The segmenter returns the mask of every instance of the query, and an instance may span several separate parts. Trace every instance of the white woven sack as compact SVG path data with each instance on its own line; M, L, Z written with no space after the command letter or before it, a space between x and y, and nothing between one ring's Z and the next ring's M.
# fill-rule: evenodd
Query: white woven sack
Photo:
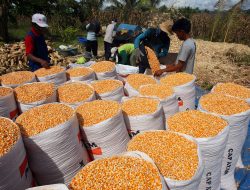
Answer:
M82 132L83 136L83 140L88 150L90 155L95 159L97 159L115 155L123 152L126 151L126 146L128 142L130 139L125 125L123 116L121 110L115 115L115 116L99 123L91 126L85 127L81 127Z
M125 87L124 85L125 91L125 93L130 97L138 96L139 94L139 92L135 89L127 82L125 82Z
M18 109L20 113L22 113L29 110L30 109L37 106L49 103L52 103L57 101L57 98L56 89L54 89L54 93L49 97L43 100L37 101L38 102L26 103L22 103L18 101L17 102Z
M11 93L3 97L0 97L0 116L12 119L13 120L15 120L18 114L18 111L14 95L13 90Z
M64 71L54 74L41 77L37 77L38 81L43 82L49 82L53 83L57 86L59 86L61 84L65 83L67 80L66 73L65 69Z
M27 81L23 83L19 84L13 84L9 85L1 83L2 86L5 87L15 88L21 85L28 83L36 82L37 81L35 76L29 81Z
M183 85L178 86L174 87L174 91L176 95L178 101L179 107L179 111L194 110L195 108L195 96L196 98L195 82L196 78L191 81Z
M68 190L67 186L63 184L55 184L51 185L48 185L35 187L26 189L27 190Z
M115 66L114 69L112 71L106 72L102 72L104 73L99 72L97 73L96 71L96 75L98 80L111 79L118 79L118 75L117 74Z
M96 80L96 74L93 72L85 76L71 77L70 76L70 81L75 82L79 81L83 81L89 83L95 80Z
M31 187L32 183L32 175L30 170L28 166L27 158L25 150L22 139L22 137L20 137L16 143L7 154L3 155L0 159L0 189L3 190L22 190Z
M221 188L227 190L235 190L237 189L234 177L234 173L236 165L237 162L241 153L242 148L247 135L248 125L250 114L250 110L247 111L242 113L228 116L211 113L218 116L222 118L228 122L229 124L229 134L228 139L224 153L222 162L221 177ZM207 111L202 108L200 104L199 103L198 109L202 111Z
M128 65L116 64L116 69L117 73L121 76L126 76L130 74L140 73L139 72L139 68L137 67L132 66Z
M166 182L171 190L197 190L199 189L199 185L201 181L202 173L203 175L204 165L202 159L203 159L202 156L200 148L200 146L196 140L192 137L184 134L176 133L194 142L198 145L197 153L198 153L199 162L197 170L192 178L193 179L187 180L173 180L169 178L165 177L164 178ZM176 172L178 172L177 170Z
M81 141L81 134L80 134L78 121L76 115L75 115L64 123L57 126L49 129L37 135L30 137L24 137L24 142L28 155L29 164L38 184L39 185L43 185L59 183L63 183L68 185L77 172L89 161L89 158L86 150Z
M131 138L136 135L140 133L140 132L152 130L165 130L164 114L163 109L160 103L159 104L157 109L154 113L136 116L129 116L125 114L124 113L124 118L125 122L129 135ZM129 99L129 98L124 97L122 100L123 102Z

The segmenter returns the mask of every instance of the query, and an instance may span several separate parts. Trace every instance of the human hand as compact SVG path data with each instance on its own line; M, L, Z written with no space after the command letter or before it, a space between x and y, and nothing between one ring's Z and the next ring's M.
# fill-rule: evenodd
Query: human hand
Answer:
M141 62L141 56L145 56L144 55L139 48L137 48L133 51L135 51L135 55L136 61L137 63Z
M48 62L44 60L43 60L39 63L41 64L43 68L49 69L50 67Z
M161 70L157 70L154 74L154 76L161 76L164 72L164 70L160 69Z

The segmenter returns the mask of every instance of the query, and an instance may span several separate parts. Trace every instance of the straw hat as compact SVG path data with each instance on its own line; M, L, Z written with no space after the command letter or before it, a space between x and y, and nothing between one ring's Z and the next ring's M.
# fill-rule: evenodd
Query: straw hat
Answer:
M159 25L159 28L163 31L167 33L169 35L173 35L172 26L173 26L173 22L170 20L168 20L164 22Z

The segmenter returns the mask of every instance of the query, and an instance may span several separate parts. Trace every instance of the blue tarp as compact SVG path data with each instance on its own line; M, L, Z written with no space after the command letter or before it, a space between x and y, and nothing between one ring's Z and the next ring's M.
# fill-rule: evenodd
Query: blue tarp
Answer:
M142 31L142 28L141 27L137 25L134 25L126 24L123 23L118 26L117 31L126 30L130 31L128 32Z

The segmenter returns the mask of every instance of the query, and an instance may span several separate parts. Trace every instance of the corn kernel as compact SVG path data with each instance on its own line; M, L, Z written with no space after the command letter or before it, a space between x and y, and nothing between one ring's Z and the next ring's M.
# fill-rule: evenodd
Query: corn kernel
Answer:
M59 73L65 70L63 67L57 66L52 66L48 69L44 68L41 68L39 69L34 72L37 77L42 77L51 75Z
M163 84L149 84L151 85L147 85L140 87L139 93L142 95L147 96L153 97L157 97L161 99L164 99L168 97L173 95L174 93L173 88L167 85Z
M16 71L18 72L13 72L6 74L5 74L1 76L1 83L5 85L16 85L25 83L30 82L34 77L35 79L35 76L33 72L27 71Z
M114 63L110 61L101 61L96 63L92 65L91 64L91 68L97 73L110 72L114 70L115 68L115 63Z
M156 84L156 81L151 77L147 75L141 74L132 74L127 77L127 81L132 87L138 91L139 91L140 86L150 84Z
M168 75L162 78L161 78L160 82L163 84L169 85L170 86L174 86L172 87L183 85L189 82L190 82L195 79L195 76L187 73L173 73L175 74Z

